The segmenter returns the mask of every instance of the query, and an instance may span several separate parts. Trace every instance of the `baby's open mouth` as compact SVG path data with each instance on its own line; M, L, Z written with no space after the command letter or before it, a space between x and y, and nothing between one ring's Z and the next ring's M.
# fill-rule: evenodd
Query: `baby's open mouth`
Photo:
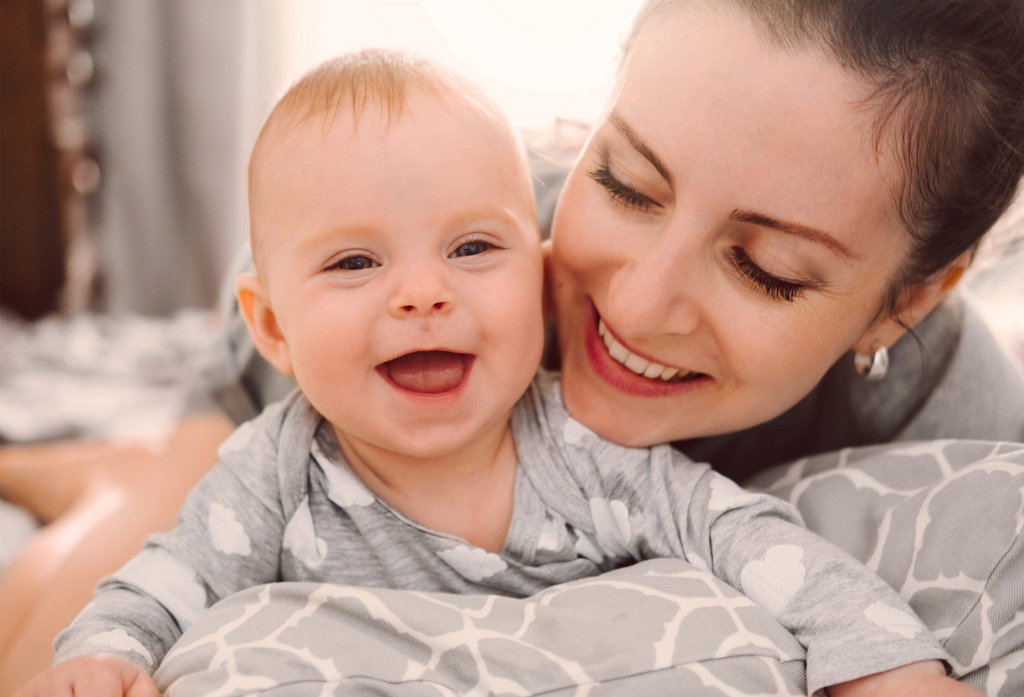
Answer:
M472 359L472 355L443 351L417 351L384 363L379 366L396 385L412 392L431 394L438 394L453 391L462 383Z
M651 379L655 379L665 382L684 382L701 377L705 374L692 371L682 372L675 368L662 365L643 358L632 353L615 338L605 325L604 320L598 317L598 333L612 358L632 372Z

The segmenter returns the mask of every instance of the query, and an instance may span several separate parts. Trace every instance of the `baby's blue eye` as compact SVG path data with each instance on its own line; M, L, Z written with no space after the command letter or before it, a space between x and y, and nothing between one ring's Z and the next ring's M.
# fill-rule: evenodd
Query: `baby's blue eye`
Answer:
M374 260L364 255L354 255L356 256L347 257L334 264L334 268L347 271L357 271L372 268L378 265Z
M481 254L493 248L492 244L482 241L471 241L460 245L450 256L454 258L472 256Z

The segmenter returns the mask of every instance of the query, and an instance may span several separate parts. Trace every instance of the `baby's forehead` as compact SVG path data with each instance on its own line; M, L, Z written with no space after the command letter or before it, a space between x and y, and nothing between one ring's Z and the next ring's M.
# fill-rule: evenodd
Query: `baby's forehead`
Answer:
M279 112L262 137L254 154L253 163L257 170L269 156L295 156L294 148L302 141L315 150L317 142L325 142L339 128L341 133L348 131L353 139L369 132L373 137L387 138L397 125L410 126L422 133L424 138L434 137L454 120L461 139L487 141L489 156L496 154L493 148L504 150L512 157L525 163L526 155L518 135L499 111L491 109L489 104L479 102L470 94L450 90L422 89L415 87L406 89L400 100L372 96L364 100L340 100L330 105L314 102L293 102Z
M437 127L440 122L453 119L465 126L467 138L475 132L513 142L515 138L511 127L500 114L493 111L470 95L456 91L421 88L414 86L407 89L400 99L387 99L375 96L359 102L344 101L329 108L317 108L314 104L304 111L299 108L290 120L293 129L310 125L325 130L339 126L352 128L355 136L367 122L383 126L385 135L400 123L421 127L426 132Z
M361 168L364 162L376 172L382 167L429 167L444 181L446 159L432 160L430 165L420 158L394 159L395 147L418 149L418 143L449 144L447 149L457 151L486 168L487 176L498 175L504 182L502 199L532 214L535 210L532 181L524 147L518 135L499 113L494 114L464 94L413 89L407 90L400 104L381 102L373 99L354 105L350 102L340 102L329 108L312 109L293 102L287 114L281 113L272 128L264 132L262 156L254 158L251 183L255 199L278 200L296 185L296 176L304 169L319 167L321 162L348 163L337 166ZM397 145L386 145L391 137L397 138ZM356 145L365 138L369 146Z
M444 142L474 143L473 156L491 161L493 167L508 171L517 180L508 182L517 189L521 178L529 179L528 158L521 138L497 108L487 101L480 101L471 93L447 89L426 89L413 86L405 88L400 100L383 99L375 95L363 101L341 100L326 107L321 103L292 103L286 112L281 113L262 138L262 153L253 158L255 179L262 179L259 169L273 170L275 162L322 156L324 144L338 136L345 140L365 137L385 141L397 132L412 133L416 140L440 139ZM528 188L532 200L532 183Z

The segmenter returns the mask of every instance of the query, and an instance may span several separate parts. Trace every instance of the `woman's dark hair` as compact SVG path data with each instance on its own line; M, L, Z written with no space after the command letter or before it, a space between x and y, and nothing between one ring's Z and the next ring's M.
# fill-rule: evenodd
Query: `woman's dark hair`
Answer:
M903 291L914 284L931 278L965 253L975 251L983 236L1012 203L1024 170L1024 3L1020 0L649 0L639 12L624 46L626 59L644 26L663 12L684 5L743 9L774 43L784 47L811 47L823 50L863 80L869 90L865 104L876 112L876 146L893 152L905 175L901 188L894 192L894 205L912 241L910 256L892 283L883 311L896 316Z

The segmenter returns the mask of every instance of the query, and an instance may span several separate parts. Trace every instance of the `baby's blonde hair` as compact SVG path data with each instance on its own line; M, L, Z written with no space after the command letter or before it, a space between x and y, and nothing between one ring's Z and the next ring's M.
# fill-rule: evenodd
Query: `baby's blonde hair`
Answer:
M258 185L262 162L278 137L313 118L322 118L325 134L337 112L350 111L356 122L366 108L376 106L393 124L400 118L407 105L410 92L416 91L441 100L452 100L457 104L468 107L494 125L497 131L508 135L511 146L522 152L522 144L500 108L483 90L467 79L428 58L405 51L375 48L350 52L324 62L301 77L275 105L258 135L250 158L248 172L250 239L256 268L261 269L261 246L259 242L259 206Z

